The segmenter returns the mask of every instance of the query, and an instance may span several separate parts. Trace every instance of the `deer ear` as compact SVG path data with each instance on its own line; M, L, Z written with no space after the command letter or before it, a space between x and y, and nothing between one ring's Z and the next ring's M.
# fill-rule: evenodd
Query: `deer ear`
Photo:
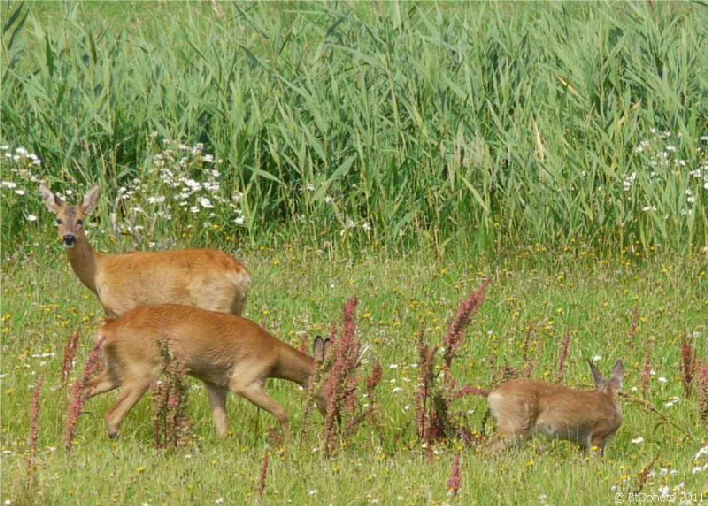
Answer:
M100 193L100 188L98 184L95 184L86 194L83 201L82 206L86 215L90 214L97 206L98 204Z
M601 389L604 386L605 380L602 374L592 361L588 359L587 361L591 369L592 374L595 385L597 389Z
M328 338L324 339L320 336L316 336L313 347L315 361L319 362L323 362L328 355L331 347L331 340Z
M618 360L615 365L613 371L610 381L616 389L620 389L622 387L624 380L624 365L622 360Z
M40 183L39 187L39 191L40 195L48 209L52 212L55 213L64 205L64 201L62 199L52 192L49 189L44 183Z

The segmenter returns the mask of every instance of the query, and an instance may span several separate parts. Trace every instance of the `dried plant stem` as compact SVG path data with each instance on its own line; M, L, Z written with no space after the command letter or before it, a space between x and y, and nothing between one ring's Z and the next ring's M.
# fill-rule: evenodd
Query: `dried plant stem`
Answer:
M696 384L698 401L699 417L702 423L708 426L708 358L701 366L697 368L697 373Z
M87 385L90 379L99 368L99 360L102 346L106 338L102 336L95 345L88 357L81 380L77 381L72 388L72 400L69 406L67 416L66 425L65 448L70 452L72 448L73 441L75 437L78 417L83 409L86 400L84 394Z
M68 384L69 377L74 366L76 354L78 349L79 333L77 329L76 331L72 332L64 348L61 370L62 376L62 388Z
M41 394L42 388L46 377L42 375L37 382L32 399L30 418L30 435L28 443L29 451L27 462L27 480L26 485L28 489L34 484L36 463L36 456L38 451L39 431L40 408Z
M568 330L565 337L562 342L561 351L558 368L558 375L557 382L562 383L564 378L565 368L565 364L569 353L569 349L572 336L570 330Z
M259 481L258 496L260 500L262 500L266 490L266 486L270 459L269 452L266 452L263 458L261 471Z
M461 462L461 451L456 452L450 477L447 484L448 492L448 496L455 497L458 493L462 485Z

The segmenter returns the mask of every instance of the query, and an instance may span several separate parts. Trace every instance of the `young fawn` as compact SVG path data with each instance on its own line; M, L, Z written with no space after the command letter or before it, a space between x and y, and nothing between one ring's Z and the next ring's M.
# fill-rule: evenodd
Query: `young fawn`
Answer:
M289 420L285 410L263 390L268 378L282 378L306 387L311 376L328 351L330 341L318 337L315 342L315 354L313 358L278 340L254 322L237 316L217 313L198 308L173 305L136 307L118 319L106 319L99 330L97 341L104 337L103 352L105 363L102 372L88 384L85 395L87 399L122 386L122 391L115 405L107 415L108 437L116 437L123 419L161 374L164 366L159 342L165 343L173 357L185 364L188 374L203 381L207 389L218 435L222 437L227 434L228 426L225 404L227 393L232 391L275 416L280 423L286 440L290 439ZM326 403L323 393L317 395L317 407L324 415Z
M491 392L488 396L489 408L497 421L499 433L491 440L489 449L494 452L499 451L528 437L531 432L541 432L553 438L565 439L576 443L588 450L595 448L602 454L609 438L616 432L623 420L621 408L618 401L618 393L622 386L624 375L623 361L616 361L612 376L608 379L604 378L592 362L588 361L596 387L595 391L576 391L561 385L526 379L519 379L508 381Z
M223 313L242 314L251 282L251 276L246 267L231 256L219 250L199 249L157 252L136 252L124 254L103 254L94 252L85 235L84 220L97 207L100 189L96 184L85 196L81 205L69 206L43 184L39 184L39 191L47 207L55 214L61 240L66 249L71 267L81 282L98 296L107 316L119 316L137 306L156 304L177 304L200 307Z

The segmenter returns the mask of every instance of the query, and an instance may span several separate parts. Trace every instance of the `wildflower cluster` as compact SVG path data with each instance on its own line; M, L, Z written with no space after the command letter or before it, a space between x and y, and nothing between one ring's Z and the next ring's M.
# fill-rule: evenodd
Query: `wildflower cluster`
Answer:
M635 154L648 164L649 171L639 174L635 171L624 177L624 192L632 192L638 187L637 182L640 177L645 184L641 185L643 195L642 211L646 213L661 211L660 206L665 202L658 200L662 192L651 191L651 188L674 188L683 194L680 206L680 214L686 216L692 215L701 191L708 191L708 135L701 137L694 152L685 157L683 155L688 149L681 133L675 135L668 131L658 131L652 128L650 137L641 141L634 150Z
M29 211L34 207L34 199L31 205L25 205L27 195L34 197L39 179L36 172L41 166L41 159L35 154L30 152L22 146L13 149L3 144L0 148L0 165L2 169L2 179L0 183L0 193L2 204L1 210L5 223L9 217L21 217L28 222L37 222L38 216Z
M205 146L201 143L190 145L168 139L162 139L160 152L153 155L151 163L141 175L118 189L115 209L111 217L115 235L130 235L137 239L157 236L161 226L168 222L183 224L182 236L200 234L196 222L202 230L224 230L231 231L247 225L247 218L244 210L245 194L224 184L224 175L220 169L222 161L212 154L204 152Z

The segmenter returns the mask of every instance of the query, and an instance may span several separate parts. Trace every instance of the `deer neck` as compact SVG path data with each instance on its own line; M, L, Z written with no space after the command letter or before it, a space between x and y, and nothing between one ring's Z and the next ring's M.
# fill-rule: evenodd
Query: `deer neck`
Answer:
M285 379L298 384L306 388L308 385L310 377L313 373L315 368L315 362L313 358L289 346L286 345L281 348L278 366L274 372L274 377Z
M94 252L91 246L84 236L77 239L75 246L67 250L68 259L73 270L81 282L94 293L98 294L96 280L98 269L98 262L100 255Z

